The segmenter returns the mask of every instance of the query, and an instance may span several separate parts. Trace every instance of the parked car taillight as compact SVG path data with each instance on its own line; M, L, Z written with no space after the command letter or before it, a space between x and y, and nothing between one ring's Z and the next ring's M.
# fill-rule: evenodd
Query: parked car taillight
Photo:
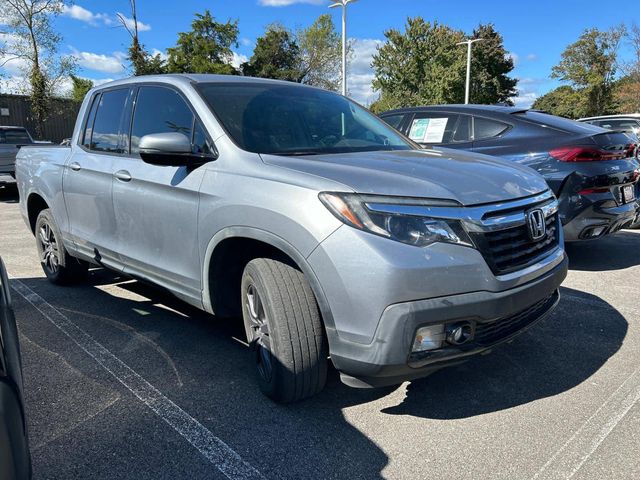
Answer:
M611 160L623 159L627 157L627 150L617 150L613 152L592 147L580 146L567 146L554 149L549 152L550 156L560 161L569 162L585 162Z

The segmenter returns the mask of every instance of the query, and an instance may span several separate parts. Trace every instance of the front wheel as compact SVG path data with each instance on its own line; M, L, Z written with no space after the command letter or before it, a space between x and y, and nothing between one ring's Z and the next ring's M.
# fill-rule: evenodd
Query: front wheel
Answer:
M36 221L35 231L37 248L43 270L48 279L54 284L63 285L74 283L79 281L85 278L87 274L87 265L79 260L69 255L64 246L61 240L61 235L51 213L50 209L45 209L40 212Z
M290 265L274 259L259 258L249 262L244 271L241 284L243 317L248 342L254 352L259 386L263 393L276 402L285 403L301 400L319 393L326 383L328 350L320 313L313 293L302 272Z

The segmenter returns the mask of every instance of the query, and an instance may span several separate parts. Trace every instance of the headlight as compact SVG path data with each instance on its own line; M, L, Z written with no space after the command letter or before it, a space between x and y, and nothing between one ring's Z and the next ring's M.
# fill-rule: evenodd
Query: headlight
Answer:
M404 213L381 212L368 208L367 204L379 204L403 206L418 206L422 205L441 206L447 201L434 201L396 197L322 192L319 197L323 204L341 221L355 228L407 244L422 247L439 242L473 246L472 242L459 221L455 220L435 218Z

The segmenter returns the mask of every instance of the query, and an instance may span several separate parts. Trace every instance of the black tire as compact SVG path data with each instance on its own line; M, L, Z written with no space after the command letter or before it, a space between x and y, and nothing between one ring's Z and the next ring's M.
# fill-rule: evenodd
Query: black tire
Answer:
M87 274L87 264L69 255L62 242L60 232L52 216L50 209L43 209L37 217L35 228L36 241L38 253L44 273L51 282L58 285L67 285L79 282L85 279Z
M273 259L261 258L252 260L245 268L241 284L243 318L248 341L255 355L259 387L264 394L278 403L289 403L313 396L321 391L326 383L328 363L328 348L316 299L302 272L286 263Z

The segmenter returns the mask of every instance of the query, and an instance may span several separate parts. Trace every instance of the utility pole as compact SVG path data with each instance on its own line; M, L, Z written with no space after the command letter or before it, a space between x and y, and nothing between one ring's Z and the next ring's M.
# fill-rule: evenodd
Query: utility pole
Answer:
M342 7L342 95L347 96L347 5L358 0L338 0L337 2L330 5L329 8L333 8Z
M467 45L467 62L466 79L465 100L465 104L469 104L470 90L471 65L472 51L472 44L476 42L482 41L483 39L480 38L476 39L471 39L461 42L460 42L455 45Z

